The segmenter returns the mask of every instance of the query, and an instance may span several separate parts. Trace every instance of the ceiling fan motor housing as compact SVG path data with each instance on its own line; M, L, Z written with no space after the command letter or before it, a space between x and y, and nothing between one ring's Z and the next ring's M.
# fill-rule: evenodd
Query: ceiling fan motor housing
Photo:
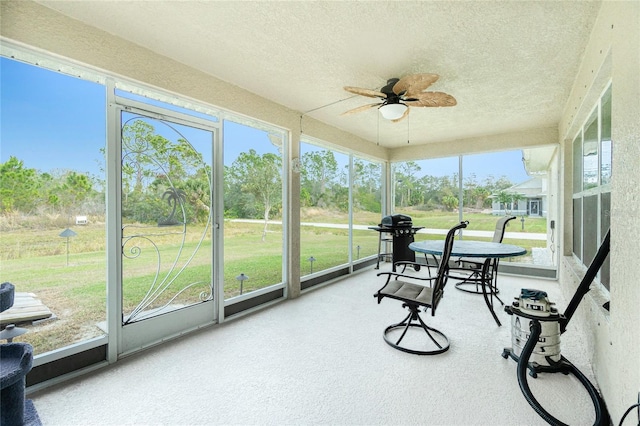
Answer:
M387 80L387 84L380 90L382 93L386 94L388 98L392 96L394 96L398 97L398 96L393 90L394 85L400 80L397 78L392 78Z

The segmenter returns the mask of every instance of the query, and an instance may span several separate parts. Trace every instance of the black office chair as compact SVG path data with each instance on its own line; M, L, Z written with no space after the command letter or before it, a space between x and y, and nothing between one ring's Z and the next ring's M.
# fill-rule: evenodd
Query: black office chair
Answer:
M384 339L390 346L405 352L422 355L433 355L443 353L449 349L449 340L443 333L427 325L419 315L421 307L424 310L431 309L431 316L435 315L436 308L442 298L447 279L450 257L456 232L460 229L465 228L469 222L462 222L448 231L445 242L437 273L434 277L421 277L406 275L399 272L380 272L378 276L387 275L387 279L383 287L375 295L379 304L384 297L401 301L403 306L409 310L407 317L402 321L386 328L383 335ZM417 349L401 344L411 327L421 327L430 339L426 341L427 349ZM397 334L401 331L399 338L392 337Z
M476 294L482 294L483 277L483 266L487 259L481 258L461 258L455 259L456 266L449 269L456 274L449 277L460 281L455 284L456 288L463 291ZM487 292L494 296L504 305L502 301L497 295L499 292L497 285L497 275L499 259L495 258L489 260L487 281L490 285L486 288ZM506 227L509 221L516 219L516 216L503 216L496 223L492 242L502 243Z

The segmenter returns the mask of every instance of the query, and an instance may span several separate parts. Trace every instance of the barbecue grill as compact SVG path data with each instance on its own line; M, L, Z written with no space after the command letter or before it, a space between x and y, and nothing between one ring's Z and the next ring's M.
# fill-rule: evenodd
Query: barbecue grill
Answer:
M393 271L395 271L395 263L399 261L408 261L415 262L415 252L409 248L409 244L413 242L415 233L424 227L414 227L411 216L403 215L402 213L383 217L380 224L376 227L370 227L379 233L378 261L375 269L379 269L379 263L381 258L386 258L389 254L382 251L382 242L392 241L392 253ZM382 234L389 234L391 238L385 238Z

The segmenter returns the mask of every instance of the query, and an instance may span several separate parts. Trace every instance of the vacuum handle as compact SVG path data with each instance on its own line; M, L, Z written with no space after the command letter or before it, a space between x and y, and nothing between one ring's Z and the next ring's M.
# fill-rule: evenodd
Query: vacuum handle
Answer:
M598 251L592 262L587 270L583 279L582 280L563 315L564 317L560 324L562 334L565 331L568 323L575 312L582 299L590 289L591 282L592 282L603 264L610 251L610 230L608 230Z

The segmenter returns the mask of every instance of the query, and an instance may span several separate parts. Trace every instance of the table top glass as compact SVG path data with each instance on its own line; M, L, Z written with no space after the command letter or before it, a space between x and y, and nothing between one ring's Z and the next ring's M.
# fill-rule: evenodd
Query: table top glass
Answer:
M453 248L451 256L458 257L498 258L518 256L526 254L526 249L519 246L509 244L479 241L469 240L454 240ZM409 245L410 249L417 252L436 255L441 255L444 244L444 240L425 240L427 241L414 242Z

